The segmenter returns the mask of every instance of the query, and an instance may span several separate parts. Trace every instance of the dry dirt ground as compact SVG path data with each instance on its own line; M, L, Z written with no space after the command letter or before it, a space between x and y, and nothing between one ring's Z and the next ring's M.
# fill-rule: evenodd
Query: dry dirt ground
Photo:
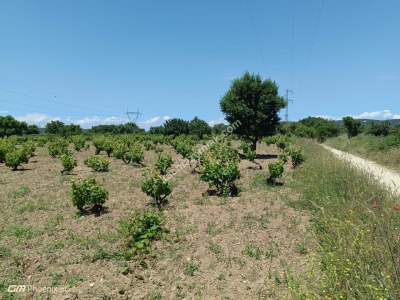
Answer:
M126 165L122 161L111 158L111 171L104 173L94 173L82 163L86 157L94 153L93 149L75 154L79 162L72 175L60 175L61 165L58 159L51 158L45 148L40 148L23 171L12 171L2 164L0 168L0 297L15 299L282 299L291 298L290 287L295 284L292 277L300 281L308 266L312 241L307 214L289 208L285 203L289 197L296 197L285 185L271 187L266 185L267 165L276 158L265 156L257 161L264 166L263 170L250 169L251 162L241 161L240 196L231 198L223 198L206 194L208 186L189 170L185 170L173 178L174 190L165 209L166 227L169 231L165 238L156 242L150 256L127 261L123 257L125 242L118 232L118 222L136 208L142 209L148 206L149 199L140 189L140 168ZM71 179L82 178L92 175L108 189L107 212L100 216L90 215L79 217L69 195ZM37 291L14 294L6 293L8 286L16 284L32 285ZM145 165L152 165L157 157L153 150L145 153ZM260 155L277 153L275 148L259 146ZM164 146L165 151L170 152L176 161L180 157L168 146ZM291 175L289 166L286 177Z
M366 173L370 174L384 186L396 194L400 195L400 173L393 171L374 162L333 148L326 145L321 145L326 149L331 152L336 156L341 159L346 161L357 168Z

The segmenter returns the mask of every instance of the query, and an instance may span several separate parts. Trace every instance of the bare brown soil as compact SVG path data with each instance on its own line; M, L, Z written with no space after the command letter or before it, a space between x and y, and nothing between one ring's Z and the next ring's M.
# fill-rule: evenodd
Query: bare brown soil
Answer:
M300 281L308 265L311 241L308 228L308 216L285 205L286 199L296 197L286 185L270 187L266 184L267 166L274 158L258 159L264 170L255 170L249 161L241 161L240 168L242 176L239 182L240 192L239 197L225 198L207 195L208 186L198 176L187 169L173 178L174 190L165 209L166 223L169 232L164 239L156 242L151 255L127 261L123 257L125 242L118 232L118 222L136 208L146 208L150 199L140 190L140 176L141 168L125 165L122 161L111 158L111 171L104 173L94 173L82 163L86 157L93 153L94 149L76 154L78 165L70 175L61 175L61 165L58 159L50 159L46 149L38 149L37 153L23 171L13 171L0 164L0 261L0 284L4 290L11 284L28 284L37 288L46 287L66 288L52 293L43 292L14 294L17 298L52 299L281 299L290 298L291 275ZM76 208L72 206L70 195L70 179L93 176L110 191L105 213L100 216L90 215L78 217ZM153 151L147 151L145 165L153 165L156 156ZM259 152L266 154L276 153L275 149L260 145ZM171 153L175 160L179 157L171 148L164 146L165 150Z

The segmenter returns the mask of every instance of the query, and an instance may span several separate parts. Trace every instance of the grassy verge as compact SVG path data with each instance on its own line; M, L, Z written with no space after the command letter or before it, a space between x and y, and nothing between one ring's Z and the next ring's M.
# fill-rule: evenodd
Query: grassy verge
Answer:
M345 136L341 136L327 140L326 144L338 149L344 151L366 158L391 168L400 169L400 138L394 135L390 135L386 137L379 137L367 135L359 135L359 136L349 139Z
M400 218L400 206L396 206L394 197L381 188L370 178L347 166L316 144L302 142L307 158L306 163L294 172L291 186L300 192L302 196L291 203L298 208L310 210L312 215L312 223L318 243L317 257L319 273L317 280L317 287L308 287L310 296L319 299L400 299L400 238L399 234Z

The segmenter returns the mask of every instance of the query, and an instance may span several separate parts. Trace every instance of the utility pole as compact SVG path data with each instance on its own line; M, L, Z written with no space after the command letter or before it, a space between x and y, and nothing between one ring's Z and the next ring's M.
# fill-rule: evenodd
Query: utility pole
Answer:
M287 103L285 115L285 121L288 122L289 116L289 102L292 102L293 104L293 99L290 99L289 96L291 94L293 94L293 91L289 89L286 89L285 99Z

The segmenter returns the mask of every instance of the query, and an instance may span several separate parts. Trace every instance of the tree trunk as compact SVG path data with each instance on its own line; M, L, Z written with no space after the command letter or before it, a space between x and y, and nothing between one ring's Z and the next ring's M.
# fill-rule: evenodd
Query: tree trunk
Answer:
M256 151L257 142L257 138L254 138L251 145L251 149L254 151Z

